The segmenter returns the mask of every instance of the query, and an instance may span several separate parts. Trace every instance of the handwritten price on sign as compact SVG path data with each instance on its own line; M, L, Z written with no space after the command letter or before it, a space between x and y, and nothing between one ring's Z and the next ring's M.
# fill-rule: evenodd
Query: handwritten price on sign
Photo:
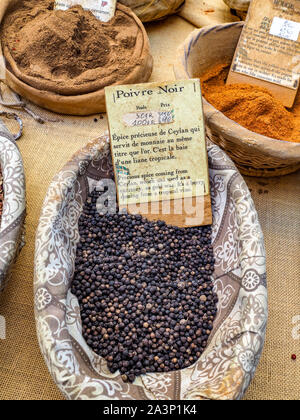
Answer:
M126 126L131 127L140 126L144 126L160 124L168 124L174 122L175 118L174 109L169 111L156 111L140 112L128 113L123 116L123 120Z
M293 41L297 41L299 37L300 28L300 24L297 22L292 21L285 19L280 18L276 16L273 20L270 31L270 34L282 38Z

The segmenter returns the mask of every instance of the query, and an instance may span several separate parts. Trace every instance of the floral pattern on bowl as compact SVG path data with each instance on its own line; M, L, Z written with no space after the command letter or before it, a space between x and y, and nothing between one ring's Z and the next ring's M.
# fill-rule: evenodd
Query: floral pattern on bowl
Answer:
M2 172L4 193L3 210L0 227L0 292L3 291L11 276L11 269L20 251L25 243L25 230L24 226L26 201L25 196L25 178L23 164L21 156L13 137L0 119L0 164Z

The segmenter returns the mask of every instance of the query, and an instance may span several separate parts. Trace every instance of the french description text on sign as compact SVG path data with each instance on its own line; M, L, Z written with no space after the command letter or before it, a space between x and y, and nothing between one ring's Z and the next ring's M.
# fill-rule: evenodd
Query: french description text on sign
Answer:
M119 205L178 199L208 194L208 178L207 157L204 130L200 84L198 79L182 81L111 87L106 89L106 101L108 113L113 160L117 182L118 199Z

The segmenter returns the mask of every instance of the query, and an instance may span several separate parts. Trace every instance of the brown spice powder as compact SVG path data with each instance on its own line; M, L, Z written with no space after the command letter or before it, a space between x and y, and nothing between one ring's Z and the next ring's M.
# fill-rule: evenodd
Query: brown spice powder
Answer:
M91 12L85 10L80 6L74 6L66 11L58 10L53 10L54 4L53 0L21 0L5 18L2 33L2 40L6 57L12 66L15 64L22 75L16 74L25 82L38 89L43 89L62 94L72 94L89 92L113 83L125 77L138 62L139 57L134 54L138 31L137 25L133 19L118 9L115 16L109 23L100 22Z
M278 100L266 89L246 84L239 84L225 85L230 66L227 64L218 64L206 72L201 78L202 92L207 101L229 118L250 130L255 132L272 138L294 142L300 142L300 96L298 93L294 107L288 111L279 100Z

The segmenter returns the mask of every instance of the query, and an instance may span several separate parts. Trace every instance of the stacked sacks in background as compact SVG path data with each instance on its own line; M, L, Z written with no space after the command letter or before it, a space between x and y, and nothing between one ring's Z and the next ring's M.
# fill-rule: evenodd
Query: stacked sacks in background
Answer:
M185 4L180 12L180 16L187 20L197 27L201 28L205 26L211 25L215 25L233 22L241 20L224 2L223 0L186 0Z
M237 14L240 18L245 19L250 3L251 0L224 0L224 1L230 8L235 10Z
M180 8L184 3L184 0L123 0L119 0L119 2L126 6L131 8L135 14L139 17L142 22L148 22L160 19L174 13L178 12Z

